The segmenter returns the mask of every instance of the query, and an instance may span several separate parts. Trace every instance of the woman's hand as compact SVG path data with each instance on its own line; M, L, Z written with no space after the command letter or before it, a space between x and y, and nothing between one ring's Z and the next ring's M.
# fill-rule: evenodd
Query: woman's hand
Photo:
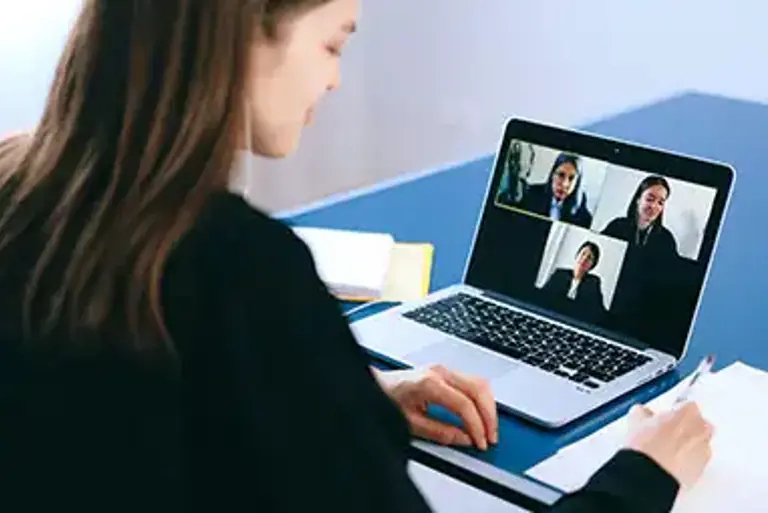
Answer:
M462 375L439 366L426 369L382 372L376 372L376 376L386 393L400 406L410 425L412 433L417 436L447 445L475 446L482 450L486 450L489 444L496 444L498 440L498 422L496 406L492 391L488 383L481 379ZM430 404L445 407L461 419L464 429L427 416L427 409Z
M684 487L689 488L699 479L711 458L711 441L713 434L713 428L702 416L696 403L687 403L678 409L654 415L651 411L643 407L635 406L630 413L630 428L631 434L628 447L647 455L676 479Z

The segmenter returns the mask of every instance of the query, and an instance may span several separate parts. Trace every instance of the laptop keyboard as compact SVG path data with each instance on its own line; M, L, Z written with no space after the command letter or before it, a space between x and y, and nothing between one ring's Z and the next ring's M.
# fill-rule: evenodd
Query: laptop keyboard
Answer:
M610 344L595 338L514 310L509 309L467 294L460 293L402 314L406 318L506 355L551 373L592 388L597 388L651 361L648 356Z

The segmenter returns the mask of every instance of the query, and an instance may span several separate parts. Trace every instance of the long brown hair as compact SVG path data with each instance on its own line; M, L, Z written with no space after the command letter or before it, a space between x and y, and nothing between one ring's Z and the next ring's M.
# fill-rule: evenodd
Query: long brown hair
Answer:
M248 83L249 50L260 33L274 38L278 21L290 12L320 4L328 0L85 0L59 63L40 123L31 134L0 142L0 263L27 240L34 239L36 261L30 264L24 287L23 324L27 337L44 336L64 326L76 338L99 332L130 342L131 350L173 349L163 316L160 281L170 252L195 221L212 193L226 188L245 124L244 106Z

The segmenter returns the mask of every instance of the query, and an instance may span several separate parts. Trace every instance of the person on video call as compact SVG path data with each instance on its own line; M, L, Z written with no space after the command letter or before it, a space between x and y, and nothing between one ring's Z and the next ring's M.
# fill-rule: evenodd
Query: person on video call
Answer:
M628 205L626 216L614 219L607 225L601 234L623 240L628 244L612 305L612 317L618 328L628 331L641 338L672 338L672 326L658 320L670 316L676 307L676 295L679 291L670 286L672 277L677 275L675 263L679 262L676 241L673 235L663 224L664 209L672 191L667 180L661 176L651 175L641 180Z
M663 216L666 202L670 196L671 190L669 184L664 177L653 175L643 179L636 189L627 209L626 216L615 219L608 224L602 234L626 241L629 245L629 251L640 250L645 254L661 258L665 258L677 255L677 245L673 235L663 224Z
M503 176L498 199L501 203L508 205L514 205L518 203L523 199L528 187L528 179L531 173L535 157L535 152L533 147L530 143L526 145L525 149L520 141L516 140L511 143L506 164L507 169ZM525 159L525 152L527 152L529 158Z
M602 290L601 278L592 272L598 264L600 259L600 247L593 242L587 241L581 245L576 255L573 269L557 269L550 277L542 290L549 300L562 309L584 320L597 321L605 312Z
M530 185L518 206L527 211L561 221L587 228L591 225L593 217L586 204L586 194L582 189L583 174L578 156L561 152L555 160L545 183Z

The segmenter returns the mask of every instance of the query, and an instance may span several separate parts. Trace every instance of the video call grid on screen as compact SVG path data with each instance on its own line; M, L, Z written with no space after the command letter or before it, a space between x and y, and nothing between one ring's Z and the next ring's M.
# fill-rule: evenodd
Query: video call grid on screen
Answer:
M510 134L510 124L497 160L486 204L466 273L467 283L554 313L627 341L635 341L680 356L689 333L733 176L721 167L702 165L699 161L569 132L537 127L523 127L522 132L533 131L531 139ZM578 178L572 185L566 181L559 184L560 201L553 201L553 175L570 163ZM639 256L638 242L658 256L655 260ZM576 279L575 270L583 260L590 260L583 275ZM572 151L577 147L594 147L588 152ZM644 229L638 230L635 220L641 216ZM543 139L564 144L531 143ZM612 144L626 152L620 157ZM674 170L664 173L664 165ZM695 175L695 180L679 178Z

